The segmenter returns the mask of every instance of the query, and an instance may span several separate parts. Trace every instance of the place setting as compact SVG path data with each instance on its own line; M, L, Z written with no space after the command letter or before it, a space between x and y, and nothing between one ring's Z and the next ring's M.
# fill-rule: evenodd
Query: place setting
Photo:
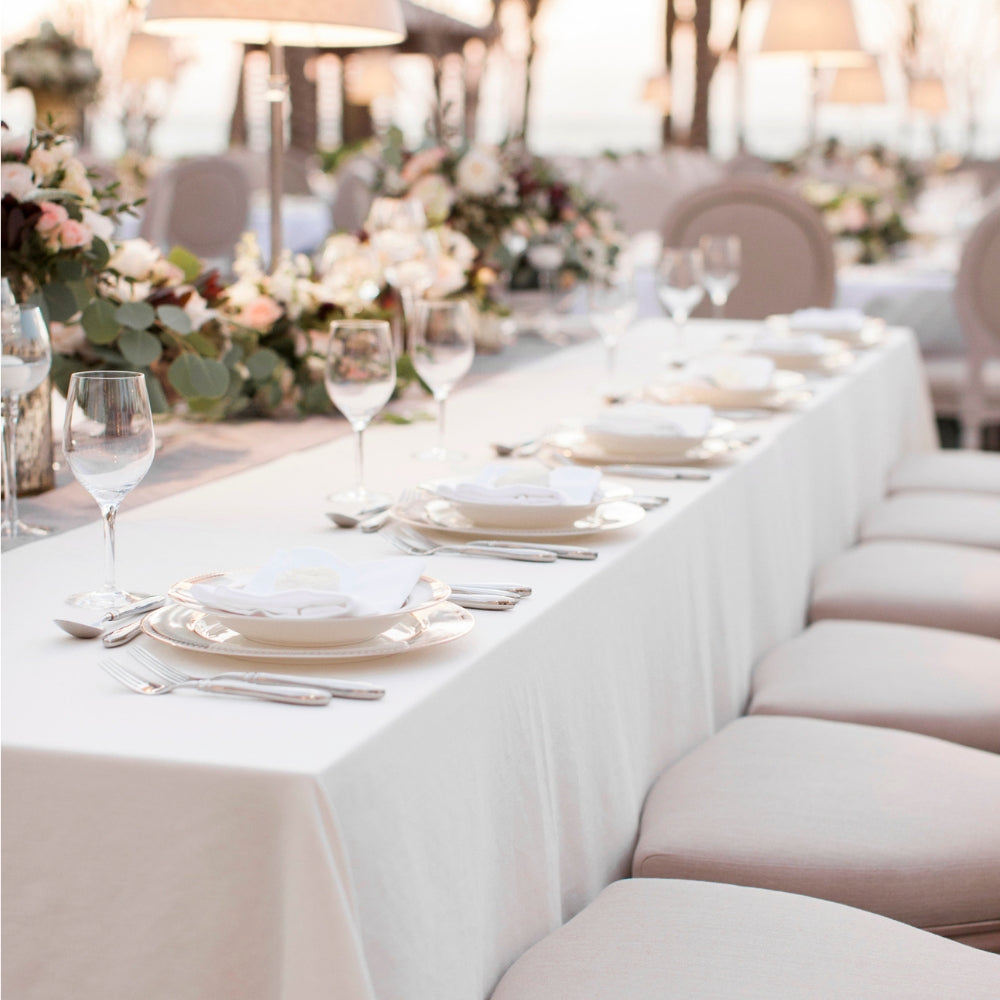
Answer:
M864 350L880 345L886 336L887 326L884 318L866 315L862 310L854 308L830 308L811 307L797 310L790 314L777 314L765 318L765 324L779 335L818 335L852 350Z
M772 360L778 369L794 371L813 378L841 374L850 369L856 358L844 340L827 336L819 332L808 330L795 330L790 326L784 327L764 321L754 333L733 344L733 353L763 356Z

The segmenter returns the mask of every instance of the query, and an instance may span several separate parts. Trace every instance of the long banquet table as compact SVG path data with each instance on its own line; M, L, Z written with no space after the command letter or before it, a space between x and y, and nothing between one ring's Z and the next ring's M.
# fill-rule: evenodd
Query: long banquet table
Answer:
M934 447L931 413L917 347L908 331L892 329L883 345L859 355L850 372L815 382L816 395L802 410L739 426L759 441L714 470L709 483L634 481L636 488L671 498L637 525L597 537L598 560L541 565L436 555L427 571L446 581L517 580L535 591L511 613L476 612L473 632L449 644L388 658L308 669L385 684L383 702L336 701L317 710L191 693L145 699L122 689L96 667L105 650L61 634L50 622L64 595L98 582L101 534L96 522L10 551L3 556L4 985L11 1000L330 1000L474 1000L486 997L503 971L524 949L577 912L608 883L627 874L643 798L659 771L743 711L752 664L765 650L802 629L814 567L854 542L860 513L882 495L887 471L902 453ZM354 560L394 553L384 537L330 529L323 496L351 476L351 442L342 437L216 481L140 506L126 502L119 523L120 580L156 593L197 572L261 564L276 548L320 544ZM448 406L451 445L467 449L472 467L490 459L489 440L513 440L598 409L601 345L587 342L459 391ZM366 439L370 484L401 490L436 472L409 456L433 441L433 425L373 426ZM647 321L628 334L619 359L625 376L637 382L660 367L666 323ZM170 661L208 673L225 662L143 640ZM697 337L740 329L704 321L691 329Z

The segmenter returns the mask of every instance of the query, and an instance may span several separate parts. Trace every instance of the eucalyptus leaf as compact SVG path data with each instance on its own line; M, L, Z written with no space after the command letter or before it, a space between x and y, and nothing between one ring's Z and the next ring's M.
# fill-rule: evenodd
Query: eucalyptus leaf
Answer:
M193 328L191 320L187 313L181 308L171 305L161 305L156 310L156 316L164 326L182 335L190 334Z
M65 282L49 282L43 286L42 290L50 320L64 323L70 320L79 310L76 299L71 288Z
M119 305L115 311L115 317L118 323L136 330L144 330L153 324L156 318L156 314L153 308L146 302L127 302Z
M208 337L196 331L186 336L186 341L187 345L195 350L201 357L214 358L218 357L218 349L215 343ZM225 358L222 358L223 363L230 367Z
M183 247L174 246L168 255L168 260L182 270L184 274L184 280L189 283L194 282L200 274L202 269L202 263L198 257Z
M265 381L272 376L281 361L280 356L274 351L267 348L262 348L249 355L246 359L246 364L252 378L259 383Z
M167 413L171 411L171 408L161 384L156 377L147 371L146 374L146 382L151 408L154 413Z
M202 358L192 353L186 353L175 359L168 369L168 379L175 389L189 401L198 397L216 400L225 394L229 386L229 370L218 360Z
M95 299L83 310L81 322L89 340L95 344L110 344L118 337L121 328L115 317L116 310L112 303L104 299Z
M79 280L83 275L83 265L79 260L71 259L62 259L57 261L56 266L56 273L61 280L69 282Z
M149 331L129 329L123 331L119 339L119 346L123 355L128 362L138 368L146 367L159 359L162 354L163 348L158 338Z
M110 250L105 241L95 235L92 241L90 249L90 254L95 266L99 269L104 269L110 260L111 254Z
M82 311L94 298L93 293L85 280L69 280L68 286L72 292L78 307Z

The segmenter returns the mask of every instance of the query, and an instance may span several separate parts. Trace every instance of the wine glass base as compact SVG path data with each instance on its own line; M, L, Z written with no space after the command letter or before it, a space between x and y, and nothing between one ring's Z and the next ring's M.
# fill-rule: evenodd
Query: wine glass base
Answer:
M443 463L455 463L465 461L468 457L467 453L463 452L444 449L440 447L433 447L420 452L414 453L412 457L421 461L425 461Z
M111 611L153 595L145 593L130 592L121 590L101 590L74 594L65 599L65 603L72 606L104 611Z
M392 501L394 497L390 493L374 491L363 488L353 488L327 494L326 499L331 502L343 505L346 513L357 514L367 508L378 506Z
M28 524L20 520L15 522L5 521L0 525L0 537L6 538L21 537L43 537L53 532L52 528Z

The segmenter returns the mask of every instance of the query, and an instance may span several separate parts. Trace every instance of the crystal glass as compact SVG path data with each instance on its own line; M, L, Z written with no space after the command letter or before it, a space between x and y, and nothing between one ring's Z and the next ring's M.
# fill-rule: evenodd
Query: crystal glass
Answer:
M739 237L734 235L706 235L700 238L699 245L703 258L703 285L712 303L714 317L723 318L726 304L732 290L738 283L740 275L741 257L741 242Z
M665 248L656 273L656 284L658 295L662 304L670 314L676 330L678 342L683 346L685 325L691 313L698 305L704 296L703 275L703 260L700 250L691 248Z
M637 303L631 276L623 271L611 275L607 281L598 280L590 283L587 288L588 311L591 322L596 329L606 349L606 372L609 380L614 378L616 371L617 350L622 337L636 315Z
M432 392L438 404L438 419L439 441L438 445L417 457L437 461L452 461L464 457L459 453L449 452L446 447L445 420L445 404L450 392L469 370L474 356L474 318L469 304L461 300L421 300L416 303L416 318L410 350L415 370Z
M105 582L100 589L71 596L67 603L109 611L144 596L124 591L116 582L115 555L115 520L120 503L144 477L153 462L155 441L152 416L144 374L126 371L77 372L71 376L66 405L63 444L66 461L75 477L98 503L103 518L105 546Z
M7 282L4 278L2 300L2 374L0 378L2 389L2 438L5 501L1 531L3 537L47 535L49 529L24 523L19 517L18 500L16 439L21 397L35 389L44 381L51 367L51 351L47 326L39 307L18 307Z
M555 298L557 290L559 272L565 260L565 252L559 243L550 240L535 243L527 249L527 258L529 263L538 273L540 290L544 293L545 303L539 319L540 333L543 338L556 343L563 342L559 335Z
M418 232L427 228L427 220L422 203L417 198L402 198L378 197L372 203L365 222L365 227L369 234L384 230L390 230Z
M325 385L332 402L351 424L355 438L356 483L354 488L333 494L329 499L354 503L360 507L380 502L387 498L369 492L364 485L363 433L373 418L391 398L396 382L395 354L391 329L388 322L380 320L346 320L332 322L325 369Z

